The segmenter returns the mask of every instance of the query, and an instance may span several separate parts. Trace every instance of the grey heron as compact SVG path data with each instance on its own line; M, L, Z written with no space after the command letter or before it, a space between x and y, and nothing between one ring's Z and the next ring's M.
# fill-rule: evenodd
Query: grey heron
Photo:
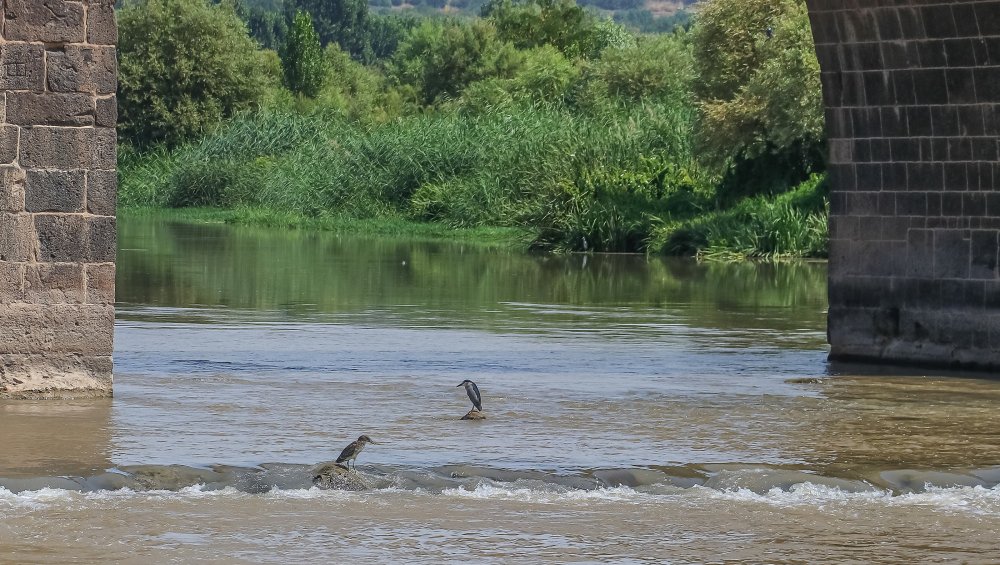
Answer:
M367 443L378 444L366 435L361 435L357 440L352 442L346 447L343 450L336 460L336 464L343 466L342 464L346 462L348 470L350 467L350 462L356 459Z
M467 379L455 387L460 387L464 386L470 400L477 411L482 411L482 404L480 391L475 383Z

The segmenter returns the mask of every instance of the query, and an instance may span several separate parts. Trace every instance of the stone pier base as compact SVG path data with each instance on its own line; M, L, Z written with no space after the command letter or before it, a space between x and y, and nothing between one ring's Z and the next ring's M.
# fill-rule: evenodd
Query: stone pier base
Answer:
M111 395L116 239L116 47L117 33L112 0L3 0L0 16L0 398L43 398Z

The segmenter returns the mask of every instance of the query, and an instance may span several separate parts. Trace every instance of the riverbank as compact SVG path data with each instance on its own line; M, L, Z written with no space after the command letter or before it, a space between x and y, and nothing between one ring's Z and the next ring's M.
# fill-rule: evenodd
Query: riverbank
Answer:
M686 143L669 132L689 120L669 105L647 105L639 121L631 108L600 117L584 117L556 109L533 107L474 116L451 112L406 117L386 124L366 125L327 115L264 113L247 115L194 142L171 148L121 152L119 202L125 214L134 209L197 209L193 212L173 212L196 220L344 232L480 241L542 251L601 251L734 258L826 257L826 184L823 175L814 175L785 193L748 196L729 203L721 201L713 182L693 159L677 163L676 147Z
M122 207L119 211L119 218L132 219L175 220L194 223L239 225L243 226L320 231L346 235L397 238L418 241L454 241L481 246L514 249L525 249L534 236L530 231L516 228L490 227L456 228L442 224L410 221L402 218L377 218L357 219L327 216L321 217L309 217L291 212L246 207L231 209L201 207L187 208L133 207Z

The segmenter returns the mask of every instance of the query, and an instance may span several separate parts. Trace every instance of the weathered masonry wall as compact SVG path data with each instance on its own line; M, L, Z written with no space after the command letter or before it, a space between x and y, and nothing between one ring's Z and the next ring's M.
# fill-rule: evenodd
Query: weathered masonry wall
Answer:
M0 397L110 396L116 238L116 28L112 0L3 0L0 16L0 204Z
M998 232L1000 228L1000 152L1000 1L855 0L807 0L822 73L830 151L831 206L828 328L832 359L860 359L923 364L1000 368L1000 274L998 270Z

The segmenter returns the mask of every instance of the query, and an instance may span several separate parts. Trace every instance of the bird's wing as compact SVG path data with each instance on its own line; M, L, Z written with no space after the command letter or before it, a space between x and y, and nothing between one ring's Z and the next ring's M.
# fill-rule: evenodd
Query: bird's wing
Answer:
M345 447L335 462L340 463L352 457L356 450L356 442L353 442L346 447Z
M477 407L477 408L481 409L481 395L477 385L474 383L470 383L472 391L474 392L474 396L473 400Z

